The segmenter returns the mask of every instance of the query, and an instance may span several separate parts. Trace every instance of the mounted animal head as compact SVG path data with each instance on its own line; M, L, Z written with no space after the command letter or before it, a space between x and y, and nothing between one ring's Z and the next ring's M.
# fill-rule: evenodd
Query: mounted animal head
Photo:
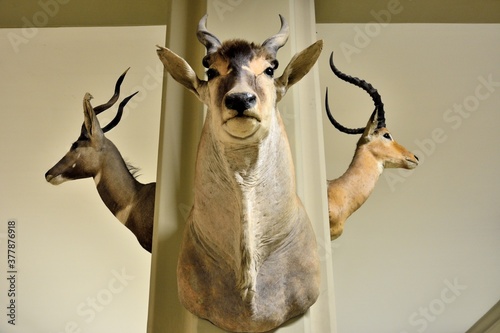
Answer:
M315 236L308 217L296 192L294 166L287 135L277 107L278 102L290 87L301 79L314 65L322 49L322 42L318 41L293 57L280 77L273 77L278 67L277 52L286 43L289 33L289 26L282 17L280 31L259 45L239 39L222 42L206 29L206 16L199 22L197 36L208 52L202 61L206 70L206 81L199 78L187 62L167 48L159 47L157 53L165 68L173 78L197 96L208 108L199 143L195 170L193 207L187 220L178 262L177 276L179 300L190 312L213 323L226 331L251 332L270 331L285 321L305 312L317 299L319 292L319 260Z
M103 134L114 128L120 122L123 112L123 108L127 103L137 92L125 98L120 104L116 116L105 126L101 128L98 120L97 115L113 106L119 98L121 84L128 70L128 68L119 78L116 83L114 93L110 100L106 103L93 108L90 103L91 95L86 93L83 100L84 116L84 120L79 137L72 145L70 149L63 158L52 167L45 175L46 180L54 185L58 185L68 180L72 180L93 177L97 175L101 167L101 157L104 152L104 147L109 146L115 146Z
M330 111L328 100L328 90L327 88L325 99L325 107L329 119L335 128L344 133L351 134L362 134L357 144L358 149L364 148L372 152L373 156L382 163L384 168L397 168L414 169L418 164L418 157L416 156L394 140L392 136L386 127L384 105L377 90L369 83L356 77L353 77L343 73L335 67L333 60L333 51L330 57L330 66L333 72L337 77L366 91L374 101L375 109L371 115L366 127L357 128L353 129L345 127L335 120Z
M279 32L266 40L260 45L237 39L221 43L218 38L206 29L206 15L199 22L197 36L200 42L206 47L207 53L202 62L207 69L206 74L207 80L200 79L186 61L168 49L159 46L157 52L167 71L171 74L173 78L195 94L209 108L209 118L214 134L223 141L257 141L267 135L272 119L279 117L276 111L276 104L285 94L288 89L305 75L315 63L322 49L322 41L318 41L294 56L280 77L274 78L275 72L278 67L277 52L287 41L289 34L289 26L281 15L281 28Z

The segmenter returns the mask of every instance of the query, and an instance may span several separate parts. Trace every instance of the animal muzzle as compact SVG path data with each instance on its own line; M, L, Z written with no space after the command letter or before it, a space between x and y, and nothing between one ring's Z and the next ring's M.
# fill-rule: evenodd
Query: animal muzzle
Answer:
M419 163L419 159L416 155L412 154L408 157L406 159L406 168L408 169L412 169L417 167Z
M233 110L237 112L237 117L246 116L245 113L246 110L252 109L256 106L257 99L256 95L248 92L241 92L237 93L233 93L226 96L224 102L227 109Z
M66 181L67 179L62 175L61 174L57 175L50 173L50 169L45 175L45 177L46 181L53 185L58 185Z

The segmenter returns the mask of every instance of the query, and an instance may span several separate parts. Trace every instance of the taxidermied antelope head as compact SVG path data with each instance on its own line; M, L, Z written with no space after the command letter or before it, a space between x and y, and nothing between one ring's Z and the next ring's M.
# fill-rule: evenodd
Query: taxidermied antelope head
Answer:
M376 89L369 83L356 77L352 77L341 72L334 66L332 53L330 59L330 66L335 75L341 79L365 90L373 99L375 108L366 126L361 128L351 129L343 126L335 120L330 111L328 103L328 89L325 100L326 112L331 122L339 131L349 134L361 134L352 162L346 172L340 177L328 182L328 195L330 228L331 240L336 239L342 234L346 219L358 209L367 199L373 190L378 179L384 168L395 168L414 169L418 164L418 158L404 147L395 141L386 127L384 106Z
M116 218L134 233L143 248L151 253L153 225L155 192L155 183L143 184L137 181L130 171L127 165L116 147L104 134L116 126L120 121L124 107L127 103L136 93L129 96L120 103L117 114L109 124L101 128L96 115L111 107L119 99L120 86L127 71L125 71L118 80L115 87L115 92L111 99L106 103L93 108L90 103L92 96L87 92L83 98L84 119L79 138L72 144L71 148L62 159L51 168L45 175L46 180L54 185L58 185L66 181L93 177L100 197Z
M291 318L305 312L315 301L319 292L319 262L315 237L309 219L296 193L294 169L288 141L277 104L289 88L303 77L315 63L322 49L322 42L318 41L293 57L280 77L273 77L279 65L275 55L288 39L289 26L282 17L280 31L259 45L238 39L222 42L206 29L206 15L199 23L197 36L208 52L202 62L207 69L207 81L200 79L186 61L167 48L160 47L157 52L167 71L209 107L199 145L196 164L194 204L188 219L180 254L177 271L180 301L188 310L226 330L242 332L256 332L269 331Z

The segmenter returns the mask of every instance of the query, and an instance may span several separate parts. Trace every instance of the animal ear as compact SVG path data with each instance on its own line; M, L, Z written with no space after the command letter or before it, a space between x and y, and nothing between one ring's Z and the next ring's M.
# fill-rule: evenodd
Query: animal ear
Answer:
M323 41L319 40L304 50L294 56L286 67L282 75L275 80L275 84L279 100L285 95L288 88L297 82L305 76L316 62L323 48Z
M202 101L204 101L204 92L206 89L206 81L200 80L192 68L184 59L168 49L157 45L158 48L157 53L165 68L175 80L192 92Z
M366 137L373 134L378 128L378 108L376 107L374 111L372 113L369 120L366 125L365 130L363 134L363 137Z
M83 100L84 118L84 126L87 133L88 138L92 140L102 140L104 134L99 123L96 115L93 108L90 103L90 101L93 97L90 93L86 93Z

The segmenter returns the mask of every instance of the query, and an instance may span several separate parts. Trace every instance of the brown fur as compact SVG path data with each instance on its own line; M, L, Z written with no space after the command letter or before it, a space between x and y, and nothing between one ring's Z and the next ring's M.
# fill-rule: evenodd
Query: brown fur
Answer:
M224 330L239 332L264 332L274 329L286 321L305 312L316 300L319 294L319 260L315 236L305 210L296 194L294 169L288 141L276 104L290 86L302 78L314 64L321 50L322 42L317 42L296 56L289 64L280 78L274 79L268 68L276 68L275 52L286 42L287 30L260 45L239 40L221 43L200 24L199 37L209 53L203 62L213 76L208 82L200 79L186 62L170 50L161 47L157 52L167 71L209 107L201 137L196 162L194 204L186 225L177 270L180 302L191 312L210 321ZM228 107L227 98L236 94L255 97L245 110L235 110ZM303 69L298 74L296 68Z

